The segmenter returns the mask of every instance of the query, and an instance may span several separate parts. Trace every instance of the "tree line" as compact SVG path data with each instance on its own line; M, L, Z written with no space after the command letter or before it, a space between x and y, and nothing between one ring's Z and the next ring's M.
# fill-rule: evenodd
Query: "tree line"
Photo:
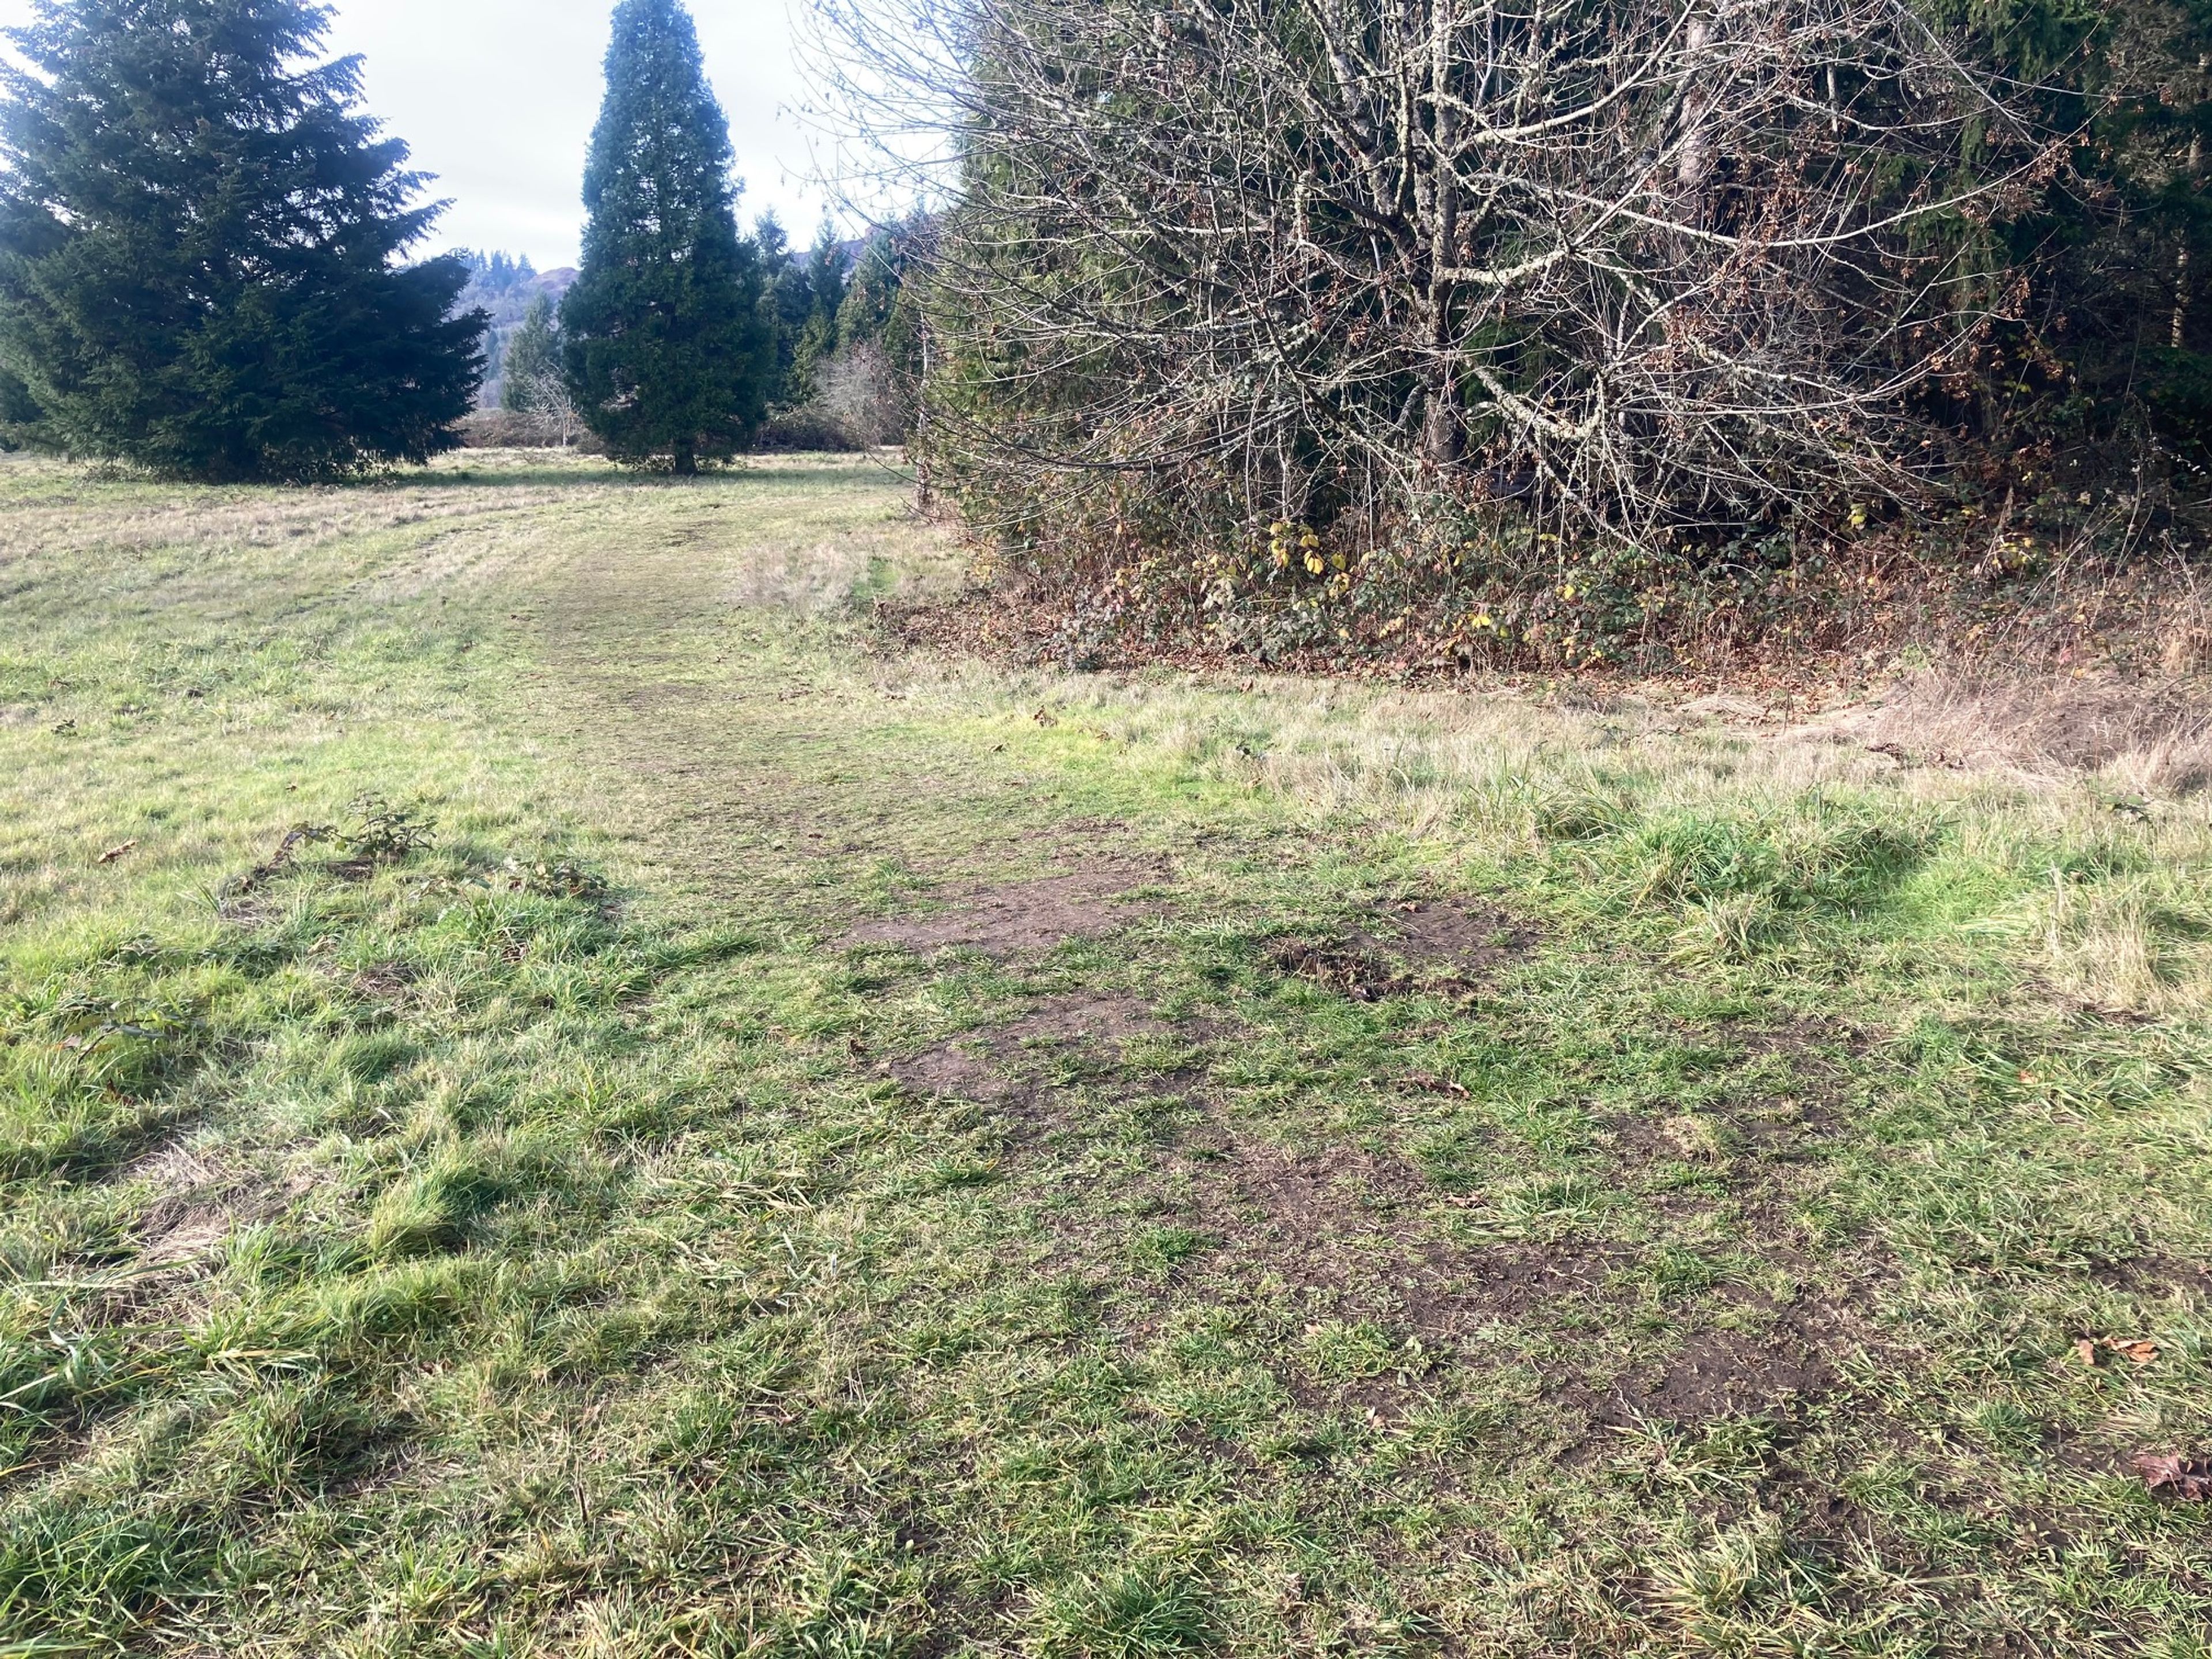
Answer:
M125 461L167 475L217 481L323 479L429 457L453 447L486 376L488 310L465 300L511 290L534 273L503 255L406 259L437 221L405 146L362 111L359 60L320 58L331 14L310 0L40 0L33 23L9 33L21 64L0 64L0 442ZM741 233L728 125L708 85L693 21L678 0L623 0L613 15L605 94L582 180L587 219L580 272L557 307L544 297L502 346L509 405L568 410L621 460L687 474L745 451L773 410L807 406L881 356L903 276L905 237L888 231L851 251L830 231L800 259L771 217Z
M858 242L842 242L826 223L814 246L802 255L790 252L787 233L771 213L757 220L751 234L768 276L751 301L775 343L765 398L769 417L757 441L784 447L836 447L897 442L904 434L911 405L911 328L900 295L916 226L883 229ZM566 370L562 305L551 294L538 292L502 327L495 310L488 373L500 410L556 434L584 426ZM504 256L470 256L483 283L495 279L492 263Z
M1001 560L1137 626L1194 623L1270 652L1430 635L1578 662L1696 604L1786 609L1884 528L1996 522L1976 569L2016 572L2121 499L2127 549L2150 526L2185 547L2212 512L2195 481L2212 461L2212 228L2204 179L2212 108L2212 0L816 0L822 70L858 137L929 212L854 251L826 235L801 259L771 221L740 228L728 131L678 0L622 0L583 183L588 221L578 280L503 341L507 398L574 416L623 461L685 473L739 453L781 412L868 403L872 438L903 438ZM307 0L44 0L0 79L0 437L208 478L334 477L448 447L488 367L464 260L405 261L435 220L403 146L359 111L359 64L318 58L327 13Z

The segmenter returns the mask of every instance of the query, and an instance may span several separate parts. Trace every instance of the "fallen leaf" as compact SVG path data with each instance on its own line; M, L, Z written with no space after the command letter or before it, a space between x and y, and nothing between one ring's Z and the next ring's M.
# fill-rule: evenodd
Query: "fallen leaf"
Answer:
M1425 1092L1449 1094L1462 1098L1469 1097L1471 1092L1466 1085L1429 1073L1414 1073L1401 1079L1403 1086Z
M136 848L139 842L134 839L111 848L98 857L97 863L103 866L113 863L126 855Z
M2095 1339L2081 1338L2074 1344L2075 1353L2085 1365L2094 1366L2099 1364L2100 1352L2112 1354L2126 1359L2138 1366L2146 1366L2156 1360L2161 1351L2156 1341L2145 1339L2124 1340L2107 1336Z
M2183 1501L2200 1503L2212 1502L2212 1458L2185 1458L2180 1455L2143 1454L2133 1459L2133 1466L2153 1493L2170 1495Z

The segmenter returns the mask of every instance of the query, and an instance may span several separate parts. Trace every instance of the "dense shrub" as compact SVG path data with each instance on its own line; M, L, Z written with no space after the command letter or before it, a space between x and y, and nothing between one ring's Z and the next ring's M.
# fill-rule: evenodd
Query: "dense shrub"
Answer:
M2201 168L2212 22L2193 4L2076 0L1803 0L1682 12L1657 5L1416 4L1389 30L1360 10L1236 0L1170 19L1126 0L961 0L951 25L929 4L887 33L872 6L847 17L852 92L948 138L947 205L923 261L927 373L918 447L1005 571L1059 608L1075 656L1103 641L1205 641L1279 658L1370 651L1570 663L1662 656L1682 637L1835 646L1897 581L1979 585L1963 612L2063 571L2111 574L2172 521L2158 444L2186 459L2212 404Z
M605 447L594 435L571 422L542 414L488 409L469 416L457 428L463 447L476 449L537 448L568 449L585 454L605 454Z

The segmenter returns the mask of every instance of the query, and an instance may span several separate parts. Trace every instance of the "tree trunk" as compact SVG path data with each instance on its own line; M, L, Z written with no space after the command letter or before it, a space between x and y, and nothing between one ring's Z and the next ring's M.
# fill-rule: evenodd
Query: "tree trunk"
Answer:
M1430 93L1434 101L1432 121L1433 220L1429 228L1427 305L1431 348L1434 356L1423 435L1423 455L1434 465L1447 467L1460 459L1463 442L1453 314L1454 283L1447 274L1459 264L1459 111L1451 100L1453 16L1440 4L1431 15Z
M2190 230L2185 224L2179 245L2173 305L2170 325L2170 348L2178 352L2185 349L2191 290ZM2192 191L2196 188L2203 167L2203 135L2195 133L2191 139L2187 165L2187 181Z

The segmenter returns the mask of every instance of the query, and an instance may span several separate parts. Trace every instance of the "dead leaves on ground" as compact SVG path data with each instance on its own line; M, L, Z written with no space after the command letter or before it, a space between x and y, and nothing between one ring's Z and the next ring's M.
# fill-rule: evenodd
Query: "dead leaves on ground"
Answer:
M2183 1502L2212 1503L2212 1458L2187 1458L2176 1455L2142 1454L2133 1459L2133 1466L2154 1494L2168 1495Z
M1463 1003L1473 1000L1480 988L1459 976L1418 977L1366 952L1332 943L1290 939L1279 942L1269 955L1275 968L1357 1003L1375 1003L1393 998L1424 993L1439 995Z
M1411 1091L1447 1095L1463 1099L1471 1097L1471 1091L1465 1085L1430 1073L1416 1072L1399 1079L1400 1086Z
M1271 957L1276 968L1356 1002L1375 1002L1415 989L1412 978L1366 954L1302 940L1287 940L1278 945Z
M2074 1344L2074 1357L2084 1366L2093 1368L2099 1366L2106 1354L2126 1360L2138 1367L2147 1366L2156 1360L2161 1352L2157 1342L2148 1340L2122 1340L2107 1336L2101 1338L2081 1338Z

